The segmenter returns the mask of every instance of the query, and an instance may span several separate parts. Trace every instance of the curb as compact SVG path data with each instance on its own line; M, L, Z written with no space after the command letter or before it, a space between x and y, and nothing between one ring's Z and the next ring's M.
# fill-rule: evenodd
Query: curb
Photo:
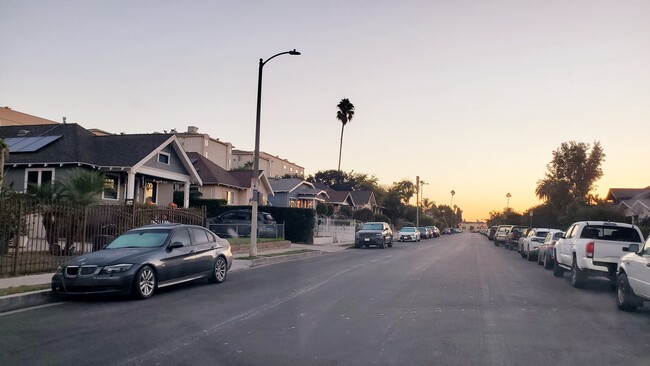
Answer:
M0 297L0 314L16 310L63 301L62 297L48 289L44 290L8 295ZM255 267L305 258L323 255L329 253L317 250L312 252L300 253L296 254L284 255L247 260L251 265L247 267L245 266L234 271L240 271Z
M62 301L61 298L50 290L37 291L10 295L0 297L0 313L42 305Z
M327 253L320 251L315 250L317 251L302 253L286 255L280 255L271 257L261 258L251 260L251 267L263 266L264 265L277 263L299 259L322 255Z

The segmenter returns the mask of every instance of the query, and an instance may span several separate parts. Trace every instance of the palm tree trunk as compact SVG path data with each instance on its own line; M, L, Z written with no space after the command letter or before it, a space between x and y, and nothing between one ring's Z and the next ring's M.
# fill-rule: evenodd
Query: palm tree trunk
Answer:
M341 157L342 152L342 148L343 134L345 125L343 123L342 125L341 135L340 142L340 149L339 156L338 167L338 171L340 171Z

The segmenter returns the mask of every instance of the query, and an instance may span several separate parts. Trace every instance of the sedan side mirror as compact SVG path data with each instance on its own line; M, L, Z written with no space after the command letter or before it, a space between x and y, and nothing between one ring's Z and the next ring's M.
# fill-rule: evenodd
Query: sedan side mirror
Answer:
M181 242L177 242L179 241L175 242L174 242L170 244L169 248L171 249L175 249L183 247L185 245Z
M639 245L637 244L630 244L627 248L623 248L621 249L625 252L630 252L637 253L639 250Z

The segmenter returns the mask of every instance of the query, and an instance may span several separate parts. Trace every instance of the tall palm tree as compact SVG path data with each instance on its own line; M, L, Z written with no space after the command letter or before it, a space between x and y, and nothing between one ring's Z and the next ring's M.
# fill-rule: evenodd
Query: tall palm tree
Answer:
M347 123L351 121L354 115L354 105L347 98L343 98L336 107L338 108L336 117L342 124L342 128L341 132L340 145L339 159L338 166L338 172L340 170L342 147L343 136L344 128Z
M450 206L453 205L453 198L455 194L455 191L453 190L450 192L451 196L451 202Z
M8 146L4 140L5 139L0 139L0 190L2 187L4 176L4 170L5 158L8 156L9 152Z

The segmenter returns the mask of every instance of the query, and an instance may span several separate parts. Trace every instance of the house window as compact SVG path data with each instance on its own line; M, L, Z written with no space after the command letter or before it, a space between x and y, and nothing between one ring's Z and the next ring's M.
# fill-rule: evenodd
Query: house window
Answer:
M226 198L227 202L229 205L233 205L234 203L234 193L231 191L227 191L226 194Z
M37 168L33 169L25 169L25 177L24 190L27 191L28 187L31 185L38 187L47 184L51 184L54 179L54 168Z
M158 155L158 162L164 164L169 165L170 163L170 154L161 152Z
M117 200L119 191L118 192L119 186L119 176L106 176L104 183L104 186L102 194L102 199L109 200Z

